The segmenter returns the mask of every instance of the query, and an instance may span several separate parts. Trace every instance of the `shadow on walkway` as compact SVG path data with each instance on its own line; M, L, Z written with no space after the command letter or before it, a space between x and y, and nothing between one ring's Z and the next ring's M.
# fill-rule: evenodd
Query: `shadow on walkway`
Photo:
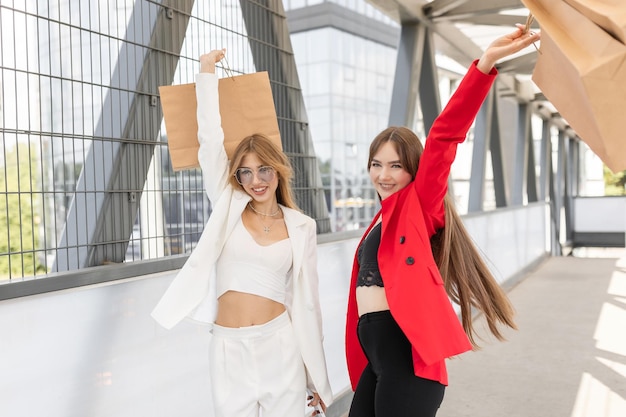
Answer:
M626 252L618 251L617 257L603 258L552 257L510 291L509 295L517 311L516 320L519 330L505 332L508 341L484 340L480 351L466 353L448 362L450 384L437 417L626 417ZM476 323L482 334L487 333L481 316Z

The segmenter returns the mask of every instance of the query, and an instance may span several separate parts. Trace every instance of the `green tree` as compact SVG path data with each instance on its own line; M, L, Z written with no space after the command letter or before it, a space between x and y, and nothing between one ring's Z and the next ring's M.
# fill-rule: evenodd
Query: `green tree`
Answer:
M605 195L626 195L626 170L621 172L613 173L608 167L604 166L604 171Z
M45 272L45 267L38 258L36 251L39 247L39 225L42 207L38 166L40 166L36 148L25 143L19 143L12 148L5 148L4 160L0 160L0 206L0 260L0 280L5 280L10 278L34 276L39 272Z

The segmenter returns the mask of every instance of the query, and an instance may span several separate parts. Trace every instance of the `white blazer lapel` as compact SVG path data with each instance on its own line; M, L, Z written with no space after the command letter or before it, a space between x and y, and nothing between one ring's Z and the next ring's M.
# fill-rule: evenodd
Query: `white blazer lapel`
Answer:
M240 218L248 203L252 199L249 195L242 191L235 189L231 200L231 207L229 211L229 216L227 220L226 229L226 235L230 235L236 223ZM222 239L227 238L223 235Z
M293 266L293 274L294 280L298 280L302 269L305 243L306 243L306 229L300 226L305 224L306 217L297 211L286 207L280 206L282 207L286 225L292 246Z

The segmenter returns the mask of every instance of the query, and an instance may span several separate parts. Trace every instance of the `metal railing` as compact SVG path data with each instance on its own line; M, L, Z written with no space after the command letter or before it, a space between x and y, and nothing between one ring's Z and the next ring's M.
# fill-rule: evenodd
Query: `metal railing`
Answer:
M200 170L173 172L167 150L167 138L158 97L158 85L193 83L200 53L225 46L229 51L231 68L236 74L265 70L269 71L276 103L286 103L301 95L295 70L284 74L285 64L293 60L284 13L281 2L260 3L255 1L123 1L79 2L59 0L17 2L0 0L0 284L101 265L155 259L189 253L196 243L211 210L203 191ZM317 220L321 232L329 230L323 190L309 171L318 169L309 136L285 134L307 125L306 114L293 109L304 108L298 104L284 111L277 107L283 142L295 166L300 168L295 184L300 206ZM220 67L217 75L225 75Z

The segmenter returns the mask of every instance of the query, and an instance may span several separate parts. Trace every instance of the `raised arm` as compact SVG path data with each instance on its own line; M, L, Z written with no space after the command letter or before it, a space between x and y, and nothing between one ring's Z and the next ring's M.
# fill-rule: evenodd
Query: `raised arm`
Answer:
M516 30L493 41L488 47L480 58L477 64L477 68L483 73L488 74L499 60L522 50L540 39L539 33L525 31L525 26L521 24L516 24Z
M454 161L458 144L465 140L467 133L494 81L497 73L494 66L497 61L521 50L539 39L539 34L530 32L524 33L524 25L518 25L515 31L497 39L486 49L481 58L473 63L468 72L442 112L435 121L427 137L423 154L420 159L419 167L414 185L419 196L429 233L434 234L436 230L444 226L444 198L448 189L448 179L451 165Z
M224 57L225 50L214 50L200 57L200 72L196 77L197 118L198 126L198 139L200 146L198 153L198 158L202 171L204 186L210 201L214 203L222 192L227 187L228 179L228 159L223 145L224 135L221 125L221 117L219 111L218 79L215 73L215 64Z

